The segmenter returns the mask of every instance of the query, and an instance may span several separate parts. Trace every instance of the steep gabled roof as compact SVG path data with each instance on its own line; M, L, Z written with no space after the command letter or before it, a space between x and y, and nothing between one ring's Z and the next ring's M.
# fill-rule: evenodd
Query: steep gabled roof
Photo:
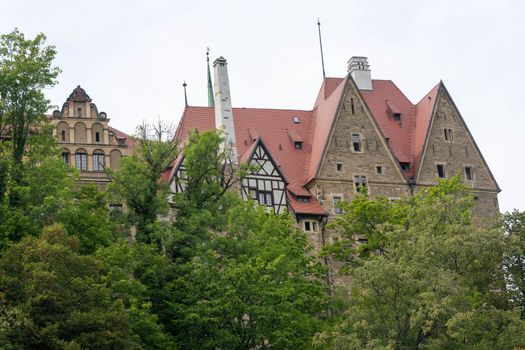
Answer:
M331 131L348 85L353 80L348 76L344 78L326 78L323 82L312 110L275 109L257 108L233 108L237 153L241 162L247 161L253 152L257 140L261 139L283 175L287 178L292 194L304 193L306 184L317 176L325 150L328 146ZM434 87L419 103L413 104L391 80L372 80L373 90L363 90L359 91L381 134L387 139L386 143L399 162L411 163L410 171L403 173L407 179L414 177L420 161L439 86ZM214 108L186 106L174 138L181 142L187 139L190 130L195 129L200 131L211 130L215 128ZM294 210L306 213L319 214L325 211L313 197L311 203L297 202L291 194L289 200ZM295 148L293 140L303 140L301 149Z

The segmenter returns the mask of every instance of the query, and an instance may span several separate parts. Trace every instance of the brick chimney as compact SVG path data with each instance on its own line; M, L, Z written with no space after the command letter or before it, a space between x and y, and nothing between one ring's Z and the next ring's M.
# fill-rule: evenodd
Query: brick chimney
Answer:
M227 66L227 60L221 56L215 60L213 64L214 72L214 95L215 117L215 124L217 129L222 128L227 142L232 148L233 153L232 156L232 161L237 162L237 156L235 132L231 99Z
M348 71L351 75L355 82L357 86L360 90L373 90L372 85L370 66L368 62L367 57L353 56L348 62Z

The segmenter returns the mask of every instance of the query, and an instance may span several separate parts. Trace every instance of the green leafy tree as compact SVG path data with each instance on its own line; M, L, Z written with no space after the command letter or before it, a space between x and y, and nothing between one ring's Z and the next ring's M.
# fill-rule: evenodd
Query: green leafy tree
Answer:
M49 108L49 102L43 94L42 89L52 87L57 83L56 78L60 72L59 68L52 66L56 51L54 46L45 46L46 37L42 34L38 34L32 39L26 39L23 33L16 28L12 33L0 35L0 129L2 142L8 139L11 150L11 165L6 167L4 159L0 168L4 173L0 175L0 196L4 195L6 190L5 185L7 176L4 171L10 170L10 178L19 185L22 180L22 163L24 155L33 136L38 134L38 129L46 123L45 113ZM10 195L11 204L17 203L16 192ZM5 144L0 151L5 152Z
M154 237L152 237L153 227L158 215L165 213L167 208L168 185L159 180L160 174L166 170L178 155L178 148L176 143L172 142L170 138L165 136L169 129L164 127L160 121L156 126L145 124L138 127L138 134L133 155L122 160L120 170L111 175L112 179L110 190L120 199L124 200L129 211L128 217L131 224L135 225L137 233L136 237L139 242L151 243Z
M119 273L117 261L109 268L94 257L80 254L78 238L70 235L59 225L53 225L44 229L41 237L37 238L29 236L4 251L0 259L0 301L7 311L0 316L0 345L9 344L14 348L67 349L73 348L120 349L172 349L173 345L158 323L156 316L151 313L148 304L140 296L142 290L139 283L130 276ZM123 286L127 283L131 286L127 294L122 293Z
M525 320L525 212L515 211L507 213L503 216L503 223L506 234L505 238L508 242L510 248L508 252L505 256L504 263L508 279L508 287L511 294L513 303L521 309L521 318Z
M172 306L179 316L171 320L177 332L177 340L181 348L208 349L220 348L237 349L268 348L284 349L309 348L314 333L320 329L321 322L317 317L322 315L326 307L325 289L322 283L322 269L315 259L308 255L309 246L305 235L293 227L293 223L287 216L269 215L260 207L254 208L252 203L239 203L230 209L227 226L221 235L213 235L205 251L186 264L186 272L172 284L174 295Z
M499 344L507 333L501 332L489 341L470 331L475 319L482 320L497 330L501 321L517 329L522 327L509 308L502 265L502 259L508 246L499 227L481 226L476 223L471 211L473 200L457 176L450 180L442 181L439 186L417 193L412 200L388 204L382 198L374 204L359 204L347 206L349 210L338 224L347 225L340 228L344 232L353 233L348 239L363 231L365 237L381 237L381 245L374 245L375 253L360 254L356 264L347 270L352 278L351 292L347 308L339 323L331 330L317 335L317 343L328 348L352 349L392 348L396 349L415 348L469 348L483 344ZM515 346L523 346L516 336L508 341ZM348 243L350 253L360 250ZM365 226L361 223L372 223L372 227Z

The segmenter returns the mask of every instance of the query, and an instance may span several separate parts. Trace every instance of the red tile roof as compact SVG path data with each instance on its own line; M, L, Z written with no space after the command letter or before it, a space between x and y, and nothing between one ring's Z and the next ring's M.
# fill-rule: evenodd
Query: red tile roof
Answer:
M135 141L134 139L125 133L121 131L110 126L107 126L109 130L114 132L116 137L118 138L125 139L126 145L126 150L127 151L123 152L123 155L127 156L131 155L133 147L134 147Z
M350 81L346 78L326 78L321 87L313 110L264 109L260 108L233 108L237 153L241 161L246 161L253 151L254 142L260 138L288 181L289 202L294 212L321 215L326 212L313 196L310 202L298 202L294 196L309 194L304 187L308 182L316 177L345 90ZM416 105L412 104L393 82L388 80L372 80L373 90L360 92L383 135L387 139L394 156L401 162L411 163L410 170L404 174L408 178L413 177L422 150L439 84ZM189 130L196 129L201 131L215 129L214 109L210 107L202 107L186 106L175 136L175 140L184 141L188 137ZM302 149L294 148L293 140L303 140ZM401 113L401 120L397 121L392 117L391 113ZM294 117L299 118L299 123L294 123Z

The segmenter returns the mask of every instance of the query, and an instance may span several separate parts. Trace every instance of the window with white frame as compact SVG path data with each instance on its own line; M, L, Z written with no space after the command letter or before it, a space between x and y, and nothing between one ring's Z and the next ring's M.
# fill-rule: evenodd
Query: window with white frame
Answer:
M338 205L342 200L342 196L340 195L335 195L333 196L334 214L342 214L342 210Z
M102 153L94 153L93 156L93 170L96 171L103 171L104 169L104 154Z
M366 176L360 175L354 175L354 181L355 191L358 192L366 192L367 188Z
M87 153L83 152L84 151L80 151L75 154L76 167L78 170L85 171L87 170Z
M304 222L304 231L309 232L317 232L318 230L318 224L316 221L312 220L307 220L305 221Z
M63 161L67 164L70 164L70 155L68 151L63 151L61 156Z
M351 134L352 144L352 148L354 152L362 152L361 137L362 136L358 133L353 133Z

